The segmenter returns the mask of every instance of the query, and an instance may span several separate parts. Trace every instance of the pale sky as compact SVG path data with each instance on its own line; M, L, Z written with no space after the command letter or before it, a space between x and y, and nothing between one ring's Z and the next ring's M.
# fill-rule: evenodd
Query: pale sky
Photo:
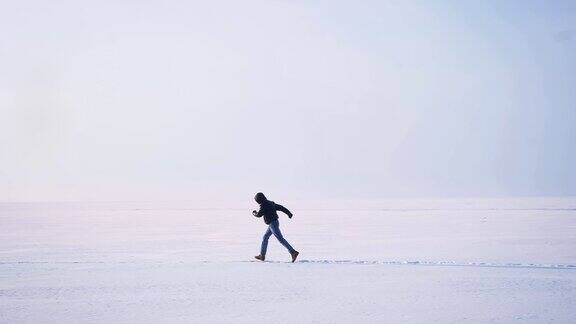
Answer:
M553 196L576 195L576 1L272 1L4 1L0 6L0 201L58 200L191 199L202 197L251 197L257 190L280 197L311 198L459 197Z

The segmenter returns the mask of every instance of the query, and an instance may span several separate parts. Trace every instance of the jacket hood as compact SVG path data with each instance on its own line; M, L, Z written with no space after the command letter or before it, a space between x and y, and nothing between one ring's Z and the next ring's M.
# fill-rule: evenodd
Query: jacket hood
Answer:
M263 193L262 192L258 192L255 196L254 198L255 200L258 204L262 204L263 202L267 200L267 199Z

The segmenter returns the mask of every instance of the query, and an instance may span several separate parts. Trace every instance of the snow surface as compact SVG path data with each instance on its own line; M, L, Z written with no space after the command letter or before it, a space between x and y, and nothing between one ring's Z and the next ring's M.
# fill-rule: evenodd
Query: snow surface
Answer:
M269 246L268 263L253 261L266 226L249 212L256 207L249 203L216 209L196 203L0 203L0 323L252 323L265 322L288 323L463 323L576 323L576 198L526 198L521 199L416 200L282 202L296 214L292 221L281 215L281 228L286 238L301 254L299 263L288 263L289 255L273 237Z

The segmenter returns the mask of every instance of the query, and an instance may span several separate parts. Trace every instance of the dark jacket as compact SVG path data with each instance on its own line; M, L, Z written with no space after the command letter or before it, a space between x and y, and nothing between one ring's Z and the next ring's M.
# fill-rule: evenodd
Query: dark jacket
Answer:
M264 216L264 223L269 224L278 218L277 211L281 211L286 214L287 214L290 219L293 215L288 209L267 199L262 193L258 193L254 199L260 204L260 208L258 212L253 216L260 217Z

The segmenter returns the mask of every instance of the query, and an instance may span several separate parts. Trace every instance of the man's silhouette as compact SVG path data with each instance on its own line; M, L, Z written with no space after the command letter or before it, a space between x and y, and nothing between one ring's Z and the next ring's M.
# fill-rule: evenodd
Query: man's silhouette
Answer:
M269 226L263 237L260 255L254 257L264 262L267 249L268 241L271 235L273 234L283 246L287 248L290 253L292 258L292 262L295 262L299 252L293 249L291 245L284 239L280 230L277 211L281 211L289 216L290 219L294 215L286 208L267 199L263 193L259 192L255 195L255 200L260 206L259 211L253 211L253 215L257 217L264 217L264 222Z

